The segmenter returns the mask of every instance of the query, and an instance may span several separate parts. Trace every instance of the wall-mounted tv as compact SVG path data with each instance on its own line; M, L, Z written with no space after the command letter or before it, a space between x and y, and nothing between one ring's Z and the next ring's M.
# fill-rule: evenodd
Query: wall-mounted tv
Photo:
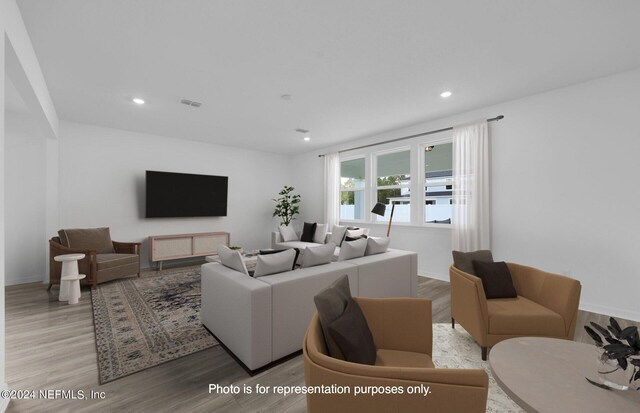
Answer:
M155 171L146 171L146 218L173 217L192 217L227 216L227 203L228 177Z

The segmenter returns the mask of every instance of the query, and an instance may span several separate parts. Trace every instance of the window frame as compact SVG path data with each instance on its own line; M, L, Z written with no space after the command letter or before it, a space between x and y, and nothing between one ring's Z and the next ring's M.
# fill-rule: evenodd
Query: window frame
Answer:
M411 188L413 180L413 176L411 173L412 145L409 146L403 146L372 152L369 155L372 161L371 176L371 197L372 201L378 202L378 191L388 189L408 189L410 195L408 199L409 205L409 221L399 221L393 220L394 224L409 225L413 224L412 217L413 194ZM408 163L409 161L409 181L407 185L388 185L378 186L378 157L395 153L405 152L409 151ZM388 223L388 220L380 220L378 215L370 214L373 223Z
M426 201L430 200L427 194L427 187L425 166L427 154L426 148L430 146L435 146L449 143L453 143L453 136L449 136L441 139L421 143L419 146L420 161L419 161L421 177L420 181L421 189L421 213L420 211L421 221L420 225L424 227L435 228L451 228L452 224L442 223L428 223L426 213ZM453 158L452 160L452 171L453 169ZM451 184L453 187L453 177ZM451 219L453 223L453 215ZM452 195L453 197L453 190Z
M340 163L339 190L340 194L339 199L339 213L338 222L342 221L352 223L363 222L367 222L366 218L367 214L366 204L368 197L368 176L369 174L367 166L368 166L368 154L359 154L351 156L340 157ZM364 188L360 189L342 189L342 185L341 181L342 177L342 163L349 161L356 160L359 159L364 159ZM341 212L341 207L342 205L341 201L343 192L359 192L362 191L365 204L365 209L363 213L363 219L347 219L342 217ZM355 206L355 199L354 204Z

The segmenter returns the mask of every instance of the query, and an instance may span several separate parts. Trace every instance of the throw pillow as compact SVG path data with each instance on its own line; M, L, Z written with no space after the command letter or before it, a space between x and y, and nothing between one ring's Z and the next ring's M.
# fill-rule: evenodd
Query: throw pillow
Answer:
M350 229L348 228L346 232L346 237L355 238L361 237L362 236L366 236L366 229L360 228Z
M240 272L246 275L250 275L247 269L244 261L242 258L240 251L230 249L226 246L220 245L217 250L220 261L222 265Z
M367 245L367 239L362 238L354 241L347 241L343 242L339 252L338 261L342 261L360 257L364 256Z
M343 314L348 302L351 298L348 276L343 275L326 288L319 293L314 297L314 301L320 321L326 345L330 356L339 359L344 360L344 355L334 340L329 332L329 325Z
M262 249L264 250L259 250L259 255L268 255L286 251L286 249ZM290 269L294 270L295 268L296 263L300 254L300 249L298 248L292 248L294 249L296 253L292 268Z
M287 271L291 271L295 263L296 253L295 249L289 249L284 251L267 255L258 255L257 257L256 268L254 273L254 277L258 277Z
M57 231L62 245L71 248L87 249L96 250L98 254L109 253L114 253L114 249L110 234L110 230L107 226L102 228L74 229L64 229Z
M332 229L332 234L329 242L333 242L336 246L341 246L342 243L344 239L346 231L346 226L344 226L334 225Z
M313 239L317 224L315 223L309 223L305 222L304 224L303 231L301 236L300 241L305 242L313 242Z
M283 240L283 242L298 241L298 236L292 226L288 226L280 225L279 230Z
M390 238L386 237L380 238L373 238L371 237L367 239L367 245L365 251L365 256L373 255L383 253L387 251L390 242Z
M317 224L315 232L313 238L313 242L321 244L325 243L326 236L328 229L328 224Z
M516 298L517 295L510 272L506 263L504 262L496 262L490 263L479 261L473 261L473 265L477 276L482 279L483 288L487 299L502 298Z
M350 362L363 364L374 365L376 360L376 347L372 335L365 318L358 304L352 299L350 299L345 310L341 316L329 325L329 332L344 355L345 360Z
M479 251L468 252L452 251L454 266L458 269L462 271L472 275L476 275L474 270L473 261L490 262L494 262L492 255L490 250L477 250Z
M301 266L303 268L315 266L330 263L332 259L335 248L335 244L330 243L315 247L307 247L304 254Z

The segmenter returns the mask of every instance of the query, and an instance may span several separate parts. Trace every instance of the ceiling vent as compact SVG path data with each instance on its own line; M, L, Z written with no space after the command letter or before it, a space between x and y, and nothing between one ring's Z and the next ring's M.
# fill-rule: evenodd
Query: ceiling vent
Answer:
M296 128L298 129L295 129L295 131L301 133L305 134L309 132L309 130L304 129L300 128Z
M180 99L180 103L182 103L182 104L194 107L199 107L203 104L202 103L194 101L187 99Z

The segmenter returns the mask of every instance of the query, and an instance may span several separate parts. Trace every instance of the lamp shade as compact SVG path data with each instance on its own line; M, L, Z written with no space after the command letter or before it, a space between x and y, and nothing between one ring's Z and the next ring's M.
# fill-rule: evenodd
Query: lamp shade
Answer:
M375 205L371 211L373 213L380 216L384 216L386 209L386 205L382 203L379 202L375 204Z

